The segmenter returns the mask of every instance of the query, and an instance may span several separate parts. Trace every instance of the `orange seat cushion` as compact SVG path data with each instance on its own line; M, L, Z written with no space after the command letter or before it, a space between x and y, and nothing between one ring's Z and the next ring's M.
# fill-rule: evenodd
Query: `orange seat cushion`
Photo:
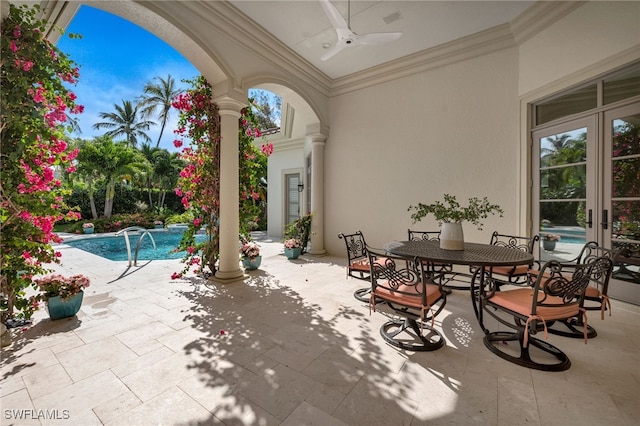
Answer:
M590 286L587 287L585 293L585 297L596 298L602 297L602 293L596 288L590 285Z
M528 288L496 292L489 300L493 303L526 317L532 315L533 290ZM577 302L569 305L563 305L562 298L554 296L546 296L545 305L558 305L558 307L550 306L536 306L536 314L548 321L568 318L579 315L579 306ZM539 291L538 296L539 300L544 297L544 293Z
M498 266L492 268L493 273L506 276L510 276L525 275L530 271L528 265L519 265L514 267L512 266Z
M350 269L358 271L369 272L370 272L370 264L368 259L358 259L360 260L355 260L351 262ZM386 258L377 258L375 263L377 264L384 265Z
M422 308L422 295L417 291L415 286L400 285L397 292L386 287L376 286L374 294L386 300L407 306L418 308ZM431 306L441 298L441 293L438 285L430 284L426 284L427 300L427 305ZM385 286L388 284L384 283L380 284Z

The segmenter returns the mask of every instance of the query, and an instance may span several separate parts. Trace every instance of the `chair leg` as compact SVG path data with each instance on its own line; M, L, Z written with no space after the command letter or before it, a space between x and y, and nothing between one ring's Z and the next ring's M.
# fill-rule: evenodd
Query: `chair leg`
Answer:
M492 332L487 334L483 340L485 345L491 352L508 361L528 368L546 371L564 371L570 368L571 363L567 355L556 347L542 340L536 338L530 335L528 339L528 346L524 348L524 336L525 331L519 330L515 332ZM543 357L547 354L552 356L556 362L543 362L542 358L539 361L533 360L530 351L532 345L533 346L546 354L536 355L536 359ZM506 352L509 348L516 351L519 350L520 354L516 356ZM509 342L516 342L520 348L513 348L513 345L509 347Z
M371 287L364 287L366 288L357 289L354 293L354 297L359 301L368 303L370 299Z
M393 346L403 349L413 351L432 351L440 348L445 345L445 340L439 332L433 329L429 328L424 329L425 334L423 334L416 320L409 318L402 320L392 320L382 325L380 329L380 333L384 340ZM401 334L409 338L405 339L400 338Z
M583 339L584 337L584 325L583 321L575 317L570 319L562 321L556 321L552 323L547 323L548 332L553 334L558 335L565 337ZM587 324L587 338L594 338L597 336L597 332L594 328ZM556 324L561 325L569 330L559 329L555 328Z

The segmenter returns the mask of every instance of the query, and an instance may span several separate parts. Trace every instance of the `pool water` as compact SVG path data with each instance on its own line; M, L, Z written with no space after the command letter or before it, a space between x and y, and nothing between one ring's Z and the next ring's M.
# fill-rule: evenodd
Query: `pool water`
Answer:
M183 230L180 229L176 230L158 230L149 232L156 244L155 250L151 240L147 234L142 241L138 255L138 260L155 260L180 259L184 257L186 251L173 252L180 242L183 234ZM91 237L67 241L65 241L65 244L97 255L113 261L129 261L128 257L125 239L124 235L115 236L105 236ZM142 233L129 233L132 261L135 256L135 250ZM205 241L207 236L204 234L196 235L196 241L201 242Z

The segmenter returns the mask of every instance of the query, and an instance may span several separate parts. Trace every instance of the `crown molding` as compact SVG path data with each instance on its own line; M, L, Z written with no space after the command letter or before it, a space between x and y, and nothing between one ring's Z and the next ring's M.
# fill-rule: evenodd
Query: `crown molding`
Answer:
M482 32L469 36L392 61L334 80L330 97L341 95L412 75L443 66L516 46L516 44L508 24L504 24Z
M588 2L586 1L537 1L509 24L515 40L518 45L519 45L533 37L548 27Z
M269 63L275 64L288 72L293 74L325 95L329 94L331 82L330 78L316 68L228 2L214 1L199 1L194 3L211 13L205 13L211 25L252 52L256 56Z

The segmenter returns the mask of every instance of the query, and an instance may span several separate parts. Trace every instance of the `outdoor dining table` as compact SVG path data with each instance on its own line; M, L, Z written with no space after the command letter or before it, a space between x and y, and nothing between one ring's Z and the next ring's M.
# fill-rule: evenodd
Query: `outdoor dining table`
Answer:
M483 273L474 273L471 283L471 298L474 311L485 333L487 332L482 325L482 310L478 308L478 297L483 297L485 290L485 281L487 277L491 278L492 268L498 266L515 266L532 264L534 259L532 254L516 249L494 245L474 243L464 243L464 250L445 250L440 248L439 241L431 240L419 240L415 241L395 241L385 244L383 248L387 253L409 257L416 257L428 263L439 264L466 265L475 267ZM476 277L479 281L476 286Z

